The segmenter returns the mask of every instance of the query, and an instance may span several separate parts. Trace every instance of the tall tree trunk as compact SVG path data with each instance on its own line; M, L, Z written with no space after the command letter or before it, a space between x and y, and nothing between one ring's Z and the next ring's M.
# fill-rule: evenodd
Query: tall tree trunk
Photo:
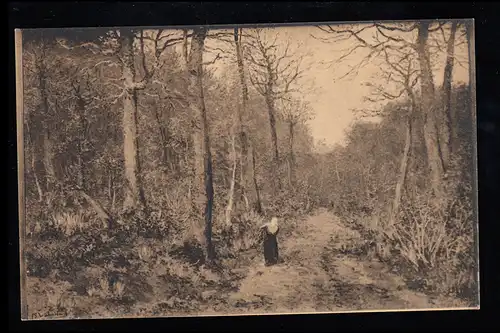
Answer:
M191 41L190 49L188 52L188 47L187 30L183 30L183 40L182 51L185 62L185 73L188 84L189 95L192 96L190 101L192 110L191 119L192 128L191 135L193 157L192 172L193 176L190 194L195 203L197 214L203 215L203 204L205 201L205 195L200 184L204 184L204 163L203 148L204 142L201 116L201 112L202 107L199 100L199 89L197 81L197 75L201 75L198 71L198 62L202 63L204 43L205 36L201 36L199 31L193 34ZM203 39L200 41L200 37Z
M440 149L438 132L436 120L435 99L435 90L431 65L427 44L429 30L429 23L424 21L420 23L418 28L417 47L418 57L420 66L421 82L421 109L424 114L424 139L427 152L427 158L430 170L430 179L431 187L435 195L441 195L442 177L444 173L444 167Z
M124 211L145 208L146 204L141 181L138 141L138 117L137 92L135 79L136 75L133 49L134 35L133 31L127 29L123 29L120 36L121 44L121 51L122 71L125 87L125 91L123 99L123 116L122 123L123 127L125 176L126 187L125 188L125 199L123 205Z
M262 214L263 210L260 196L260 192L257 180L256 171L256 161L254 149L254 145L251 143L249 147L250 151L251 151L252 163L252 177L256 194L256 201L254 204L254 208L257 213Z
M275 102L273 94L273 87L276 85L274 80L275 75L272 70L271 65L268 60L267 69L268 79L265 90L265 99L268 111L270 128L272 144L273 148L273 161L274 165L273 168L274 172L274 176L272 181L274 190L276 191L276 189L281 190L281 175L279 170L281 170L279 155L278 143L276 125L276 117Z
M161 150L161 160L165 170L165 172L178 170L178 162L175 154L169 146L169 142L171 138L168 128L166 124L169 118L169 114L165 116L165 111L161 110L157 106L153 106L155 118L160 138Z
M293 121L289 121L289 183L292 188L294 186L295 178L295 166L294 145L294 125Z
M274 102L274 101L269 90L266 94L266 98L265 98L268 109L269 120L270 126L270 130L273 148L273 159L276 166L277 167L279 163L279 156L278 143L276 127L276 118L275 114L276 114Z
M260 194L257 179L256 177L255 154L253 147L252 139L247 135L243 120L243 114L246 114L248 110L248 89L245 77L244 63L241 45L241 34L242 30L235 28L234 32L235 38L236 53L242 98L241 109L239 109L239 116L241 120L240 124L243 126L240 128L241 150L241 166L243 178L242 182L244 192L248 188L251 181L253 182L253 190L254 194L250 200L250 206L253 206L260 213L262 212L262 208L260 198ZM251 163L252 167L250 171L249 164ZM243 192L242 195L246 195Z
M170 170L176 173L180 171L181 165L178 152L170 146L174 138L171 133L168 125L172 117L172 112L176 110L171 103L163 114L163 123L162 121L166 141L165 141L167 157L170 168Z
M246 127L243 118L243 116L246 112L248 93L245 81L243 58L241 46L241 37L239 32L240 28L234 28L234 36L238 70L242 94L242 102L237 105L237 116L239 132L240 148L239 160L240 162L240 177L239 188L241 197L240 200L245 203L246 209L249 210L249 201L247 195L247 189L250 183L249 157L248 140Z
M443 143L441 147L443 155L444 168L447 169L451 155L456 149L456 145L457 125L455 108L451 108L451 95L452 79L454 64L455 37L457 29L458 23L454 21L452 21L450 36L447 43L447 54L444 72L442 92L443 92L443 114L445 122L442 127L442 137L441 142Z
M210 145L210 141L209 130L204 97L203 82L203 52L207 29L203 27L194 28L188 64L190 90L194 97L192 104L195 114L195 129L197 140L193 143L199 146L194 149L199 153L195 157L196 185L196 189L199 195L204 193L206 199L204 215L205 220L203 245L207 262L212 262L215 257L215 253L212 242L212 214L214 194L213 188L212 159ZM200 171L200 165L204 167Z
M234 204L234 197L236 178L237 158L235 146L235 140L234 135L231 135L231 154L233 162L231 178L230 182L230 186L228 194L228 199L225 214L226 222L226 226L230 226L231 224L231 217L232 211Z
M341 179L339 171L339 162L341 157L340 154L336 153L334 156L334 166L336 177L337 182L340 183Z
M392 229L396 221L397 214L399 213L399 209L401 201L402 193L403 189L404 189L408 172L408 164L410 153L410 149L413 145L412 141L413 137L412 129L413 123L413 115L415 107L414 99L412 99L412 103L410 111L407 117L407 121L405 135L405 143L403 153L401 159L398 178L395 189L394 196L389 218L389 223L388 227L389 235L391 235Z
M47 69L44 62L45 62L44 55L40 55L40 59L38 59L38 74L39 88L41 99L42 126L43 130L42 137L43 164L45 173L45 185L46 191L50 191L56 179L55 170L53 162L54 155L53 150L53 144L51 134L51 112L48 99L47 84Z
M277 134L276 125L276 119L275 115L276 113L275 109L274 100L271 94L271 90L267 90L265 97L266 102L268 111L270 128L273 150L273 164L274 176L272 182L275 191L281 189L281 185L280 172L276 170L280 170L280 164L279 155ZM272 89L269 86L268 89Z

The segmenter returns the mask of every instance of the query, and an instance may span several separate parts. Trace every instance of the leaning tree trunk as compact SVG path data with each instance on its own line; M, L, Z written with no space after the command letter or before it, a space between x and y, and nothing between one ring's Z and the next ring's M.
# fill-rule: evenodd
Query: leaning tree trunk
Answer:
M436 121L435 98L435 90L427 43L429 31L429 22L421 22L418 29L417 46L419 65L420 63L421 85L421 109L424 115L424 139L427 152L427 158L430 170L430 179L431 187L435 195L441 195L442 177L444 173L444 168L440 148L438 130Z
M247 134L243 121L243 114L246 114L249 99L248 94L248 89L245 78L244 63L241 45L241 30L234 29L236 52L242 98L241 109L239 109L239 117L241 126L240 131L240 137L242 149L241 154L242 184L242 188L244 192L250 187L249 183L253 183L253 190L254 194L247 205L248 206L253 206L258 213L262 213L262 207L260 199L260 194L256 174L255 152L254 152L252 140ZM241 195L245 195L243 191ZM251 164L251 169L248 165Z
M83 190L80 189L79 192L82 197L89 203L97 214L98 217L106 224L109 230L113 227L113 222L112 218L109 213L99 202L95 200Z
M31 131L30 122L30 116L25 122L26 133L27 141L27 146L31 152L31 161L30 165L31 167L30 171L32 174L34 179L35 185L38 195L38 201L41 202L43 201L44 193L41 185L39 181L36 165L37 158L36 149L35 143L33 139L33 135Z
M443 85L442 89L443 93L443 114L445 121L442 127L441 147L445 169L448 167L451 155L456 149L456 145L457 125L455 108L451 108L451 95L452 77L454 65L454 59L455 37L458 23L454 21L451 26L451 33L447 45L447 56L444 70Z
M124 144L123 142L125 171L125 199L123 205L124 212L132 210L145 208L146 204L141 181L138 141L138 115L137 92L135 79L136 73L135 69L133 48L134 34L132 30L122 29L120 38L121 47L122 74L123 74L125 89L123 100L123 120L122 118Z
M203 193L206 199L205 203L204 220L204 236L201 241L204 248L206 262L212 262L215 258L215 254L212 242L212 213L214 196L213 183L212 160L210 145L210 138L204 97L203 80L203 52L207 29L203 27L194 29L191 43L191 47L188 64L190 91L193 96L192 105L195 115L195 125L194 132L196 133L195 150L195 162L196 190L198 199Z

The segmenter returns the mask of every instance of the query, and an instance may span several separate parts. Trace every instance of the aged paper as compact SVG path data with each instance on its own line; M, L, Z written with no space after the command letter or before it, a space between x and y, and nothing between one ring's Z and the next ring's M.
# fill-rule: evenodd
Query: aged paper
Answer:
M24 320L50 319L247 315L372 311L402 311L479 308L479 280L478 276L475 76L473 20L440 20L432 21L373 22L262 26L38 29L16 30L22 315Z

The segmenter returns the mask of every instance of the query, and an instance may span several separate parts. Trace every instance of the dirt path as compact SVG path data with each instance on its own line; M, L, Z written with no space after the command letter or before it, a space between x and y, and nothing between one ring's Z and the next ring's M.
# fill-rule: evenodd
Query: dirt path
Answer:
M280 254L285 262L271 267L265 267L260 256L256 257L247 269L246 276L241 282L238 290L228 294L227 301L232 313L264 313L342 311L376 309L426 308L459 306L454 300L446 299L435 300L424 294L409 290L402 279L393 273L383 264L378 261L342 254L342 250L346 246L364 242L359 233L345 225L325 210L298 223L297 227L291 235L280 242Z

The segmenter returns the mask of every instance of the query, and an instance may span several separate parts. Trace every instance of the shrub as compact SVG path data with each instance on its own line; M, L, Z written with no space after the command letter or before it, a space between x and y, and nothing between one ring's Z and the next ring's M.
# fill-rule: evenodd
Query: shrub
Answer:
M52 226L56 229L63 232L67 236L71 236L77 232L81 232L85 226L85 220L84 216L81 212L77 213L64 212L52 214Z
M476 268L474 245L474 230L472 208L470 196L458 196L458 192L436 199L426 191L405 199L399 217L399 222L394 227L394 236L400 253L405 260L413 265L414 269L425 274L425 281L428 287L437 291L448 293L463 294L474 287L475 282L474 272Z

